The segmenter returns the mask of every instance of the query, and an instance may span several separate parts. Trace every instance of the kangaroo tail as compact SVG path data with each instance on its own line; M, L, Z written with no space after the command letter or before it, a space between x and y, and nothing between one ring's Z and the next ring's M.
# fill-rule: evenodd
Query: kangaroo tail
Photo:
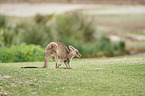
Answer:
M44 66L41 68L47 68L49 63L49 59L46 52L44 54Z
M56 52L57 48L57 43L53 42L49 43L51 44L48 44L45 50L44 55L44 64L43 68L47 68L48 67L49 59L52 57L50 57L52 53L52 52Z

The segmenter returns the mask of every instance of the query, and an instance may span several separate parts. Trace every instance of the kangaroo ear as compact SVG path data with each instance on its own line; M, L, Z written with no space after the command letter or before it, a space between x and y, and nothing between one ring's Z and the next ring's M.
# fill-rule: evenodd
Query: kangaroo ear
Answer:
M71 50L75 50L75 48L73 46L69 45L69 49Z

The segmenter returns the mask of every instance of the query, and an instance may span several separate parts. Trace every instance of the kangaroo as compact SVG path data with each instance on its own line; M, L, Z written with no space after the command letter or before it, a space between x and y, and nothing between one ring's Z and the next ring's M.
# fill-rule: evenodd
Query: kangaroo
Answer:
M44 55L44 64L43 68L47 68L48 66L49 60L53 58L51 57L55 57L56 63L56 64L55 68L59 68L62 63L64 62L64 65L65 63L67 69L70 69L70 62L73 57L75 57L75 56L80 58L81 56L81 55L78 50L73 47L74 46L69 45L69 50L63 43L59 42L50 42L52 43L48 44L45 50ZM61 63L60 60L60 59L62 59Z

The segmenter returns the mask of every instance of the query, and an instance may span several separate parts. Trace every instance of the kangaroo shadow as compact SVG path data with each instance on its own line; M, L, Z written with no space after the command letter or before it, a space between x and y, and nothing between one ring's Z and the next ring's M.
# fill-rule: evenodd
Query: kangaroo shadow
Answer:
M42 67L31 66L27 66L25 67L20 67L23 68L28 68L26 69L33 68L44 68ZM61 68L56 68L59 69L72 69L72 68L60 67Z
M43 68L41 67L31 66L28 66L24 67L20 67L23 68Z

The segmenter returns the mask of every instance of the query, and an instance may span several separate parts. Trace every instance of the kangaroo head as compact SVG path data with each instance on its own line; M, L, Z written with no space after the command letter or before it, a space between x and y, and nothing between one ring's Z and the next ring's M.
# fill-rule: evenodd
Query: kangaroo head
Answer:
M78 50L73 47L74 46L69 45L69 48L73 56L79 57L80 59L81 55Z

